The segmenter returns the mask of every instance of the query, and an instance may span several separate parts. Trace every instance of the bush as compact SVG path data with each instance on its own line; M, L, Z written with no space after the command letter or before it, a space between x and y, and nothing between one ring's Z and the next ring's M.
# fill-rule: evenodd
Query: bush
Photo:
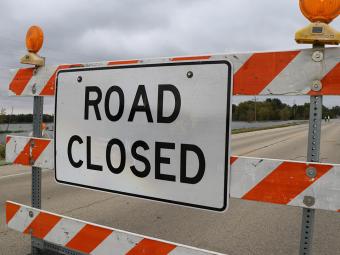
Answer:
M1 160L5 159L5 145L0 144L0 160Z

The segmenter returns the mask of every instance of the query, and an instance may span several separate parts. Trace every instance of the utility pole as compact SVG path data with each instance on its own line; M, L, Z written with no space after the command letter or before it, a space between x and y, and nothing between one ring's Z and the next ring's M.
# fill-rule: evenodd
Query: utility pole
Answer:
M256 123L257 119L257 114L256 101L257 100L255 95L254 102L254 120Z

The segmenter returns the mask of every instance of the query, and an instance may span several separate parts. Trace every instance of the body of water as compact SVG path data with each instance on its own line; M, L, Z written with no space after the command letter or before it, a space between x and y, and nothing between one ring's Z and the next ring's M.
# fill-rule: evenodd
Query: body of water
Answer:
M5 142L5 138L7 134L6 132L7 130L11 131L15 131L15 133L11 133L11 135L26 136L27 136L31 135L32 131L32 124L28 123L24 123L22 124L9 124L11 125L4 124L0 124L0 144L4 144ZM260 128L276 126L285 124L307 122L303 120L296 120L294 121L275 121L253 122L248 122L236 121L232 122L231 128L234 130L235 129L252 128ZM50 138L53 138L53 123L48 123L47 125L48 129L47 134Z

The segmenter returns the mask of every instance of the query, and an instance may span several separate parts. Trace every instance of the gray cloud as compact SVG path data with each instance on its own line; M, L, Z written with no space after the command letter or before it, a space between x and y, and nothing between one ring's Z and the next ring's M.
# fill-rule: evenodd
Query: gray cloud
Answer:
M302 47L294 42L294 34L296 30L307 24L307 20L301 15L298 6L298 1L276 0L128 0L107 1L103 0L43 1L8 0L0 2L0 12L1 16L0 29L0 106L8 107L13 106L17 112L31 112L32 99L4 97L7 93L6 69L20 67L19 58L25 53L24 40L27 28L33 24L38 24L43 28L45 35L45 42L40 54L46 57L48 64L56 64L121 59L156 57L178 55L269 50L284 50ZM52 112L53 104L52 99L46 99L46 111ZM330 104L335 104L337 99L333 98ZM335 27L339 25L338 21L333 23ZM287 102L292 102L291 98L286 98ZM307 98L299 98L302 103ZM243 99L235 98L235 102Z

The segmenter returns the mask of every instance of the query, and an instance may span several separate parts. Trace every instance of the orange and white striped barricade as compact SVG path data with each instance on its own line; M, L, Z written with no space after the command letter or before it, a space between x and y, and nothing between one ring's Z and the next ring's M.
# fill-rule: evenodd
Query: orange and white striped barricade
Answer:
M300 50L276 52L265 52L238 54L225 54L138 60L127 60L65 65L18 69L13 71L9 83L10 94L16 96L53 96L55 92L55 82L58 70L76 68L84 68L114 66L134 66L150 64L181 62L199 62L219 60L226 60L233 65L233 95L310 95L315 104L320 105L320 95L340 95L340 48L314 48ZM241 157L231 157L230 196L243 199L317 209L339 211L340 191L340 169L338 164L327 164ZM13 137L7 139L7 159L12 162L39 167L53 168L49 159L53 158L52 140L37 141L36 138L17 138ZM43 218L46 212L9 202L10 207L21 208L27 211L14 226L14 218L8 221L9 226L24 233L30 223L24 225L31 209L32 215L39 215ZM310 121L310 135L320 120L320 108L317 112L311 112L318 117ZM317 150L311 153L313 161L317 161ZM61 216L55 216L55 223L57 227ZM56 232L57 238L65 239L62 233ZM11 215L20 215L20 210ZM54 242L58 245L65 245L65 243ZM39 234L47 230L39 230ZM45 239L45 237L37 235L37 237Z
M246 157L231 157L231 189L230 193L231 197L249 200L257 201L308 208L321 209L340 212L340 165L334 164L308 163L309 162L288 161Z
M20 204L8 201L6 203L6 222L9 228L45 241L49 243L61 246L77 252L94 255L106 255L110 254L123 255L143 254L148 255L154 254L161 255L218 255L219 253L209 251L188 246L157 239L128 232L98 225L59 215Z
M6 161L15 164L38 167L43 168L50 169L54 169L53 144L53 140L49 139L40 138L36 138L21 136L6 136Z
M57 71L70 68L93 67L151 64L155 63L176 62L196 61L227 60L232 63L234 72L233 94L238 95L340 95L340 89L338 85L340 82L339 71L340 73L340 65L338 56L340 55L340 48L329 48L321 49L307 49L291 51L230 54L164 58L157 59L131 60L112 61L91 63L75 64L69 64L54 66L41 67L37 69L33 68L23 68L11 71L11 75L9 81L9 87L10 95L19 96L53 96L55 93L55 81ZM322 86L316 91L312 84L316 81L320 81ZM316 51L323 56L323 60L312 58Z

